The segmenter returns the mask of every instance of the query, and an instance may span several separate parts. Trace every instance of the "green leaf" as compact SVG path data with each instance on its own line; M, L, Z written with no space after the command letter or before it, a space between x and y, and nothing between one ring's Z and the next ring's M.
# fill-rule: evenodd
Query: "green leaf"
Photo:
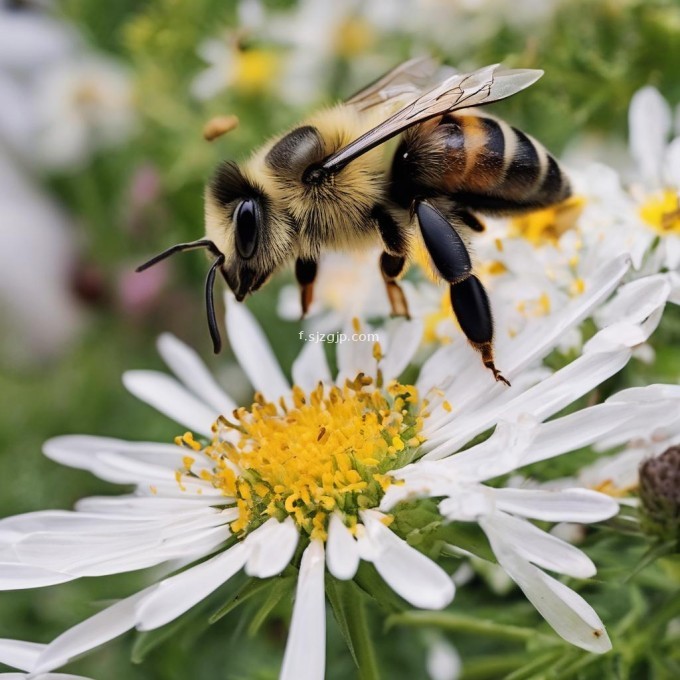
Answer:
M284 577L276 578L272 584L266 598L253 617L248 628L248 635L255 636L266 619L272 611L285 595L293 591L296 581L295 576L286 576Z
M209 623L214 624L226 615L256 595L271 587L272 582L289 576L293 576L292 572L298 573L293 567L289 566L282 574L272 579L268 579L250 578L236 593L227 603L210 616Z
M458 522L443 524L433 533L437 538L447 543L469 552L479 557L495 563L496 559L484 533L477 524Z
M341 581L329 575L327 579L326 591L339 627L359 672L359 679L364 680L378 680L380 676L371 634L368 625L365 609L365 600L367 596L353 581Z
M677 541L672 540L668 541L659 541L652 544L646 552L642 556L631 572L623 582L628 583L637 575L647 567L652 564L658 559L671 554L675 552L677 547Z
M347 615L346 610L346 594L347 582L339 581L327 573L326 582L326 594L330 603L335 618L341 633L356 666L359 667L359 662L355 651Z

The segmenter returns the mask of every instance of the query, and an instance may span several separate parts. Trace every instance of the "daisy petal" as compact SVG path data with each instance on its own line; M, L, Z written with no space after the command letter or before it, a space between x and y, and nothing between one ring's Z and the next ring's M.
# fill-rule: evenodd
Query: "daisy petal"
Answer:
M226 311L226 327L231 347L241 367L247 375L253 387L264 395L267 400L274 402L290 391L289 385L263 332L245 305L238 303L231 295L225 294Z
M589 578L595 575L596 571L595 565L581 550L549 533L543 531L526 520L515 517L502 512L496 512L485 520L488 525L492 523L496 531L503 536L506 541L514 546L519 555L533 564L545 569L577 578Z
M0 562L0 590L15 590L49 586L67 582L76 578L74 575L66 574L36 566L28 565L18 562ZM18 667L22 667L15 664L9 664Z
M0 639L0 663L20 669L28 671L32 669L39 656L46 648L46 644L35 643L18 640L8 639Z
M494 552L500 564L521 589L529 600L548 623L559 635L572 644L595 653L605 653L611 649L611 643L602 622L589 604L579 595L560 582L546 574L519 556L485 520L481 525L488 537Z
M326 623L324 577L324 547L320 540L312 540L302 556L290 629L279 680L323 680L325 668L325 631Z
M449 575L434 562L401 539L383 524L381 520L382 515L374 511L363 511L361 515L366 531L360 539L360 544L368 542L369 544L363 554L367 556L372 553L371 559L378 573L395 592L415 607L426 609L441 609L451 602L455 593L455 587Z
M641 170L643 180L653 185L658 185L660 181L660 171L665 150L667 138L670 132L672 120L670 107L657 89L651 86L646 86L639 90L633 95L629 108L630 152Z
M206 403L221 414L230 414L236 408L236 404L224 391L214 378L197 353L173 335L168 333L160 336L157 343L159 352L167 365L182 382Z
M207 561L192 567L181 573L163 580L150 590L144 598L136 605L135 622L139 630L152 630L174 620L209 595L239 571L244 565L248 556L248 551L244 543L239 543Z
M138 603L154 590L156 586L152 586L107 608L73 627L59 636L49 644L39 656L33 670L37 673L46 672L63 665L73 658L117 637L132 628L135 623L135 609Z
M269 578L282 572L289 563L293 556L298 543L299 533L292 518L288 516L282 523L272 517L248 536L245 541L249 554L245 566L245 570L248 575L260 578Z
M488 491L492 494L498 508L506 512L541 520L558 522L569 521L586 523L595 522L607 519L617 514L619 507L615 500L603 494L586 489L550 490L537 490L506 488L489 488Z
M220 413L207 405L194 396L175 379L161 372L141 370L128 371L123 374L123 382L128 391L138 398L181 425L193 431L211 437L211 427Z
M385 351L385 356L381 363L381 367L385 380L397 379L409 364L420 345L423 334L423 323L419 320L399 320L396 329L389 334L389 345Z
M293 364L292 369L292 375L294 384L300 387L307 392L313 390L321 381L325 384L331 384L331 376L322 343L311 342L307 342Z
M354 577L359 565L360 558L357 543L349 530L345 525L339 515L334 513L331 517L329 522L326 559L329 572L340 580L348 580Z

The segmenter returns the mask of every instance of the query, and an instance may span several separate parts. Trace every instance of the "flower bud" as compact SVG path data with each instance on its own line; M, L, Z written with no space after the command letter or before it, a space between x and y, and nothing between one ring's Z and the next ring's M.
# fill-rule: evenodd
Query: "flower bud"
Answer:
M663 539L680 541L680 446L673 446L668 449L660 456L646 460L640 467L640 494L641 504L640 511L642 527L646 533L657 536Z

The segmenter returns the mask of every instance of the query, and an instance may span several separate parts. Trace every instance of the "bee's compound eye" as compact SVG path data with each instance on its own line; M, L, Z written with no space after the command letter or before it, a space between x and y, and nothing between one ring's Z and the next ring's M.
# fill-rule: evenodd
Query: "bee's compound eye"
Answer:
M236 247L239 255L244 259L248 259L252 257L255 251L258 239L259 217L259 207L254 199L246 199L241 202L237 208L234 215L236 243Z

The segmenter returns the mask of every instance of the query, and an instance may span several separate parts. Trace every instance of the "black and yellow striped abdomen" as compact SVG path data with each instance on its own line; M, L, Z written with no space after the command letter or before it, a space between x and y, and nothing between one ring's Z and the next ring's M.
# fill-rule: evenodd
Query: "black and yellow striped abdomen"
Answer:
M405 206L418 197L446 196L471 209L489 213L511 213L540 208L562 201L570 195L569 182L556 160L539 142L501 120L469 109L447 115L419 126L405 134L395 156L392 167L390 197L399 204Z

